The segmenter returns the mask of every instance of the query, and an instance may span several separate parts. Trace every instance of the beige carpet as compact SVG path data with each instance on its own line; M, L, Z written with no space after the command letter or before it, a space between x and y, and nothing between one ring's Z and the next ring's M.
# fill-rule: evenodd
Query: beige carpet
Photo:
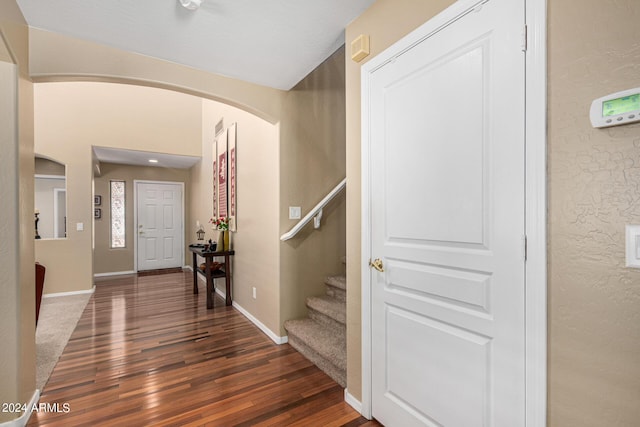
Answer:
M36 331L36 388L42 391L77 324L92 294L85 294L44 298L43 297Z
M346 276L335 276L326 278L325 282L327 295L307 298L306 303L308 311L308 317L303 319L286 320L283 325L287 332L289 344L342 386L346 388Z

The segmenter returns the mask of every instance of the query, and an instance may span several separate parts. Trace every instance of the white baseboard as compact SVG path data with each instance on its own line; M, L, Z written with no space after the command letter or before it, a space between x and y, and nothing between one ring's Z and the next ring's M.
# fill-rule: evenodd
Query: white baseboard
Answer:
M274 342L279 345L284 344L288 342L288 336L279 336L267 327L250 313L236 302L234 301L232 304L234 308L235 308L264 333ZM226 292L219 287L215 287L215 292L224 299L226 299ZM202 275L198 275L199 281L206 284L206 278Z
M181 268L183 268L183 270L188 270L193 271L193 267L190 265L185 265Z
M43 294L43 298L59 297L75 295L93 293L95 292L95 284L91 289L87 290L66 292L54 293Z
M98 273L94 274L94 278L105 277L124 275L138 274L137 273L136 271L119 271L121 272L116 272Z
M344 390L345 398L345 402L355 409L358 413L362 414L362 403L359 401L349 393L347 389Z
M226 299L226 291L224 291L220 288L219 287L215 287L215 293L216 293L224 299ZM203 275L200 274L196 277L198 277L198 280L204 284L206 289L206 277Z
M226 291L222 291L221 289L216 287L215 290L216 293L224 299L226 300Z
M274 342L279 345L284 344L288 342L288 336L279 336L272 331L261 322L242 307L238 303L234 301L232 306L235 308L264 333Z
M28 410L23 413L20 417L10 421L6 422L0 423L0 427L22 427L26 426L33 411L30 408L36 407L40 398L40 390L36 389L33 394L31 399L27 406Z
M206 284L206 277L204 275L200 274L197 275L199 281L203 283L204 284ZM192 269L191 269L192 271L194 270Z

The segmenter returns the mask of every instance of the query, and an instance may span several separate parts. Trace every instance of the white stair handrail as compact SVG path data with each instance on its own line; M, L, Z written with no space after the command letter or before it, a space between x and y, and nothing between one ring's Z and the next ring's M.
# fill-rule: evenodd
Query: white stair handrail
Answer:
M282 242L292 238L309 222L314 218L314 226L316 229L320 227L320 220L322 216L322 209L346 187L346 177L332 190L305 216L288 232L279 237Z

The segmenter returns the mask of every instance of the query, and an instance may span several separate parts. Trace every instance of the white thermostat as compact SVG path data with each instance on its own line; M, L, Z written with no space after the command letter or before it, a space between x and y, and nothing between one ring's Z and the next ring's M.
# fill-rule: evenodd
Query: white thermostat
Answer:
M590 119L593 127L598 128L628 124L640 121L640 88L636 88L610 94L597 99L592 102L590 110Z

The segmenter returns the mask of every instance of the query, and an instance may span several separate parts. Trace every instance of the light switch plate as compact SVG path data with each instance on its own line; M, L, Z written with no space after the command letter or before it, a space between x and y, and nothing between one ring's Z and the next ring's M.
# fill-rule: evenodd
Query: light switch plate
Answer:
M76 224L76 230L79 231L83 231L84 229L84 224L81 222Z
M633 268L640 268L640 225L626 225L626 266Z
M301 217L301 207L291 207L290 205L289 210L289 219L300 219Z

